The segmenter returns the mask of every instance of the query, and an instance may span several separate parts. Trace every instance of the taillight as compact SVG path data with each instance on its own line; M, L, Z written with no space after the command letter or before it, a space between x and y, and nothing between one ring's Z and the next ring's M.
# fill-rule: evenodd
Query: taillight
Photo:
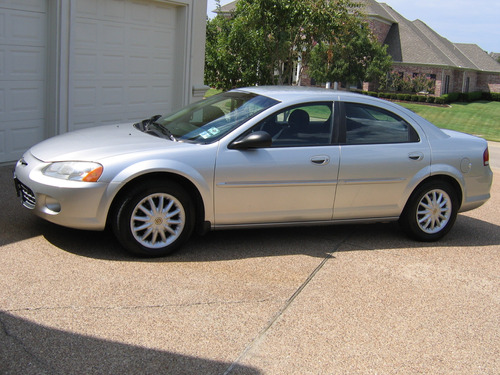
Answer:
M488 166L489 164L489 150L487 147L483 154L483 164L484 166Z

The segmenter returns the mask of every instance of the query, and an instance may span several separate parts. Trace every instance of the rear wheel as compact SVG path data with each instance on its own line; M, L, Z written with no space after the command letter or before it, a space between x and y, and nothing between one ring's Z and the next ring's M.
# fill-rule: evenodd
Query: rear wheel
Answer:
M430 182L422 185L411 196L400 219L400 223L407 234L416 240L429 242L438 240L448 233L451 229L456 219L458 208L458 201L455 193L452 187L446 182Z
M155 182L147 186L135 186L120 203L113 221L113 230L120 243L129 251L137 255L150 256L164 256L170 254L186 241L192 233L194 220L194 210L189 196L181 187L174 183Z

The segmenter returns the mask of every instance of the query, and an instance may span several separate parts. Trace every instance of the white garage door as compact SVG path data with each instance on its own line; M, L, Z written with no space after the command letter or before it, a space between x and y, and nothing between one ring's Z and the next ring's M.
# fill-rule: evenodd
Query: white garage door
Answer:
M0 0L0 163L17 160L27 148L43 139L45 134L45 100L46 78L47 36L47 2L43 0Z
M174 101L176 75L181 74L175 67L176 53L179 53L177 7L158 1L134 0L77 0L72 19L71 34L69 105L69 130L73 130L110 123L133 121L172 110Z

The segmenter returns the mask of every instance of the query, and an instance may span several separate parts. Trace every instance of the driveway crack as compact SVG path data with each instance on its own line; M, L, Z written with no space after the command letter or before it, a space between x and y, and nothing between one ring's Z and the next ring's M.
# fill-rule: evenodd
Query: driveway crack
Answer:
M354 230L350 230L346 234L343 239L338 242L332 251L325 256L319 264L309 275L306 279L292 295L277 312L268 322L254 339L243 351L240 355L229 367L224 373L224 375L229 375L249 354L252 350L260 344L265 337L267 333L277 321L288 309L294 301L309 284L329 260L335 258L334 254L339 251L340 247L345 244L354 232Z
M21 349L29 359L31 366L36 365L37 369L39 370L43 369L44 373L51 374L57 374L58 372L37 355L31 351L29 347L19 337L14 334L8 329L7 324L4 319L5 313L0 312L0 335L4 335L10 342L11 340L11 345L8 345L10 351L18 351L12 348L14 346ZM7 361L3 364L8 366L8 359L4 357L3 361ZM4 369L0 363L0 372L3 373ZM8 355L8 353L4 353L4 354Z
M231 305L255 303L263 303L274 299L272 298L263 298L265 299L253 300L217 301L209 301L189 303L169 304L141 305L133 305L125 306L127 305L115 306L73 306L31 307L12 309L5 311L10 313L23 312L27 312L67 310L101 310L105 311L110 310L124 310L147 309L158 309L176 307L182 308L198 306L223 305Z

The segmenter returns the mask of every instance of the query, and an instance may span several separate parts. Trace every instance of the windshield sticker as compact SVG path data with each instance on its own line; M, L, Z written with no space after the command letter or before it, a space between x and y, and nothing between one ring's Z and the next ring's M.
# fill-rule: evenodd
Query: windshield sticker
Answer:
M210 137L211 136L208 132L204 131L201 133L200 132L200 136L204 139L206 139Z
M207 131L213 136L214 136L220 133L220 130L218 128L212 127L214 128L211 128Z

